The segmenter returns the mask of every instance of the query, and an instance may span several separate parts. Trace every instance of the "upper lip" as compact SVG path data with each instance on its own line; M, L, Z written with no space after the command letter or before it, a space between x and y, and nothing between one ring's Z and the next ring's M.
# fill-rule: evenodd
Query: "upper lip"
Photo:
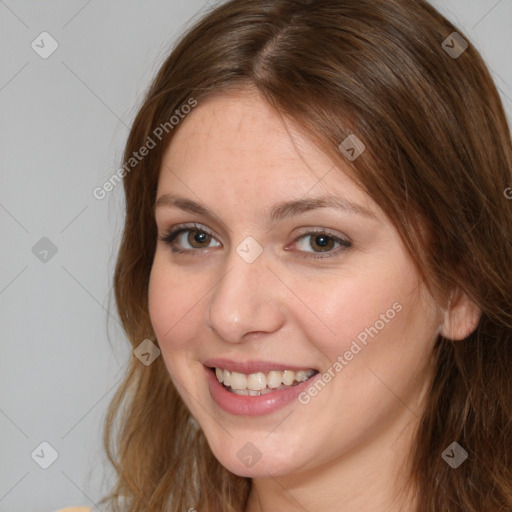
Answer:
M307 366L298 366L286 363L259 360L245 361L238 361L222 358L206 359L203 363L206 367L226 369L227 371L249 374L259 372L266 373L273 370L279 371L288 370L292 370L296 371L303 370L310 370L315 368Z

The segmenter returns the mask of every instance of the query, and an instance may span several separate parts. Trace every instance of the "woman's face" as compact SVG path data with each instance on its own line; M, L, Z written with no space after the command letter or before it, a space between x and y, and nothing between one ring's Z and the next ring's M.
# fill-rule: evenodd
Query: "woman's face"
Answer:
M177 234L172 241L158 241L150 279L149 296L151 321L172 381L200 427L217 459L233 473L249 477L278 476L302 472L339 462L356 453L378 458L417 419L432 369L430 356L441 320L394 228L379 207L349 179L347 175L290 124L286 124L259 96L250 92L213 97L199 105L183 121L164 156L157 191L156 223L162 239L173 229L190 229ZM255 391L266 385L262 396L241 395L228 390L219 383L211 366L222 368L216 372L240 390L247 384ZM319 372L296 388L285 384L308 377L313 370Z

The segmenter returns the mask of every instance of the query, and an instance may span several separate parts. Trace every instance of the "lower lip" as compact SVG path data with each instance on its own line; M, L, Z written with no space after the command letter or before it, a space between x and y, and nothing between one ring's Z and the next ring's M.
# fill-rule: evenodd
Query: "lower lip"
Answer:
M237 415L255 416L269 414L274 412L284 407L294 401L300 393L307 389L311 384L320 374L319 372L306 381L295 386L258 396L252 396L238 395L229 391L220 383L212 370L205 367L210 394L215 402L226 412Z

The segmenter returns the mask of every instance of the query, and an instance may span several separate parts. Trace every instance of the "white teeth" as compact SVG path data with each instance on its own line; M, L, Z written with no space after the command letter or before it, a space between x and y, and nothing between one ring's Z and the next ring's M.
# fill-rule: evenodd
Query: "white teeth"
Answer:
M258 372L259 373L249 374L247 381L247 388L251 390L259 391L267 387L266 377L264 373Z
M283 373L283 384L290 385L292 384L295 379L295 372L290 370L285 370Z
M234 389L230 387L229 390L233 393L238 395L249 396L258 396L273 392L275 390L268 388L268 387L260 391L256 391L248 389L242 390ZM284 385L280 385L276 390L286 389L290 387L291 386Z
M295 371L291 370L277 371L273 370L266 374L262 372L258 372L247 375L239 372L231 372L225 369L216 368L215 373L219 382L223 383L227 387L231 387L231 391L237 394L256 396L260 394L265 394L277 388L281 389L285 387L290 386L295 382L299 383L303 382L317 372L314 370L303 370Z
M270 371L267 376L267 386L270 388L276 388L280 386L282 382L282 372L280 371Z
M307 380L308 376L305 370L300 370L295 373L295 380L299 381L297 382L302 382L306 380Z
M246 374L235 372L230 372L231 374L229 378L230 380L230 386L234 389L243 390L247 389L247 383L248 379ZM224 370L225 372L228 370Z

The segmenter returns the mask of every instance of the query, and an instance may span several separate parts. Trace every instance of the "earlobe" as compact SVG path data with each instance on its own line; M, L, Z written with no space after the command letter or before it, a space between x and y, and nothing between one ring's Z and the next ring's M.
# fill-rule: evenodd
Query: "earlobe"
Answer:
M464 339L472 333L478 325L482 313L479 307L464 293L457 289L450 298L447 308L444 313L443 320L439 328L439 334L445 338L455 341Z

